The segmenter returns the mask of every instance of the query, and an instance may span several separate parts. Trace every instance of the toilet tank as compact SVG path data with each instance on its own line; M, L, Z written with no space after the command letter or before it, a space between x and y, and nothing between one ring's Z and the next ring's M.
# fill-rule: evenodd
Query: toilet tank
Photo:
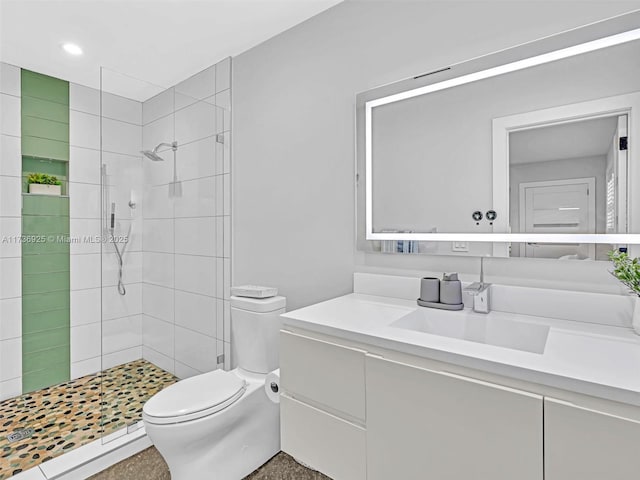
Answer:
M280 315L285 312L286 298L281 296L261 299L231 296L231 358L233 367L238 367L251 372L266 374L278 368L279 364L279 333L282 323Z

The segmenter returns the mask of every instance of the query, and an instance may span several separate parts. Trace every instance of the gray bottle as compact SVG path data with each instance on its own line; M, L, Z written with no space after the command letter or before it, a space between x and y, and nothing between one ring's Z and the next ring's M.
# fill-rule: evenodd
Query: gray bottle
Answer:
M454 305L462 304L462 290L460 281L457 273L444 273L442 281L440 283L440 302L445 304Z

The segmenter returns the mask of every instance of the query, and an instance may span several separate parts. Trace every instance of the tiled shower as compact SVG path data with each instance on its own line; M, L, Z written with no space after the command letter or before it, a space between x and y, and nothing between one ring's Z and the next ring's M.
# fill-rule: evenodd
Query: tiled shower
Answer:
M24 233L25 202L23 169L24 139L21 79L23 71L18 67L1 63L1 73L0 242L0 415L4 404L36 388L43 388L141 360L181 379L218 368L229 368L231 256L231 61L230 57L167 89L102 68L101 77L102 90L68 83L68 158L62 162L69 168L63 173L63 199L68 196L68 211L62 213L62 223L67 222L69 240L60 256L62 277L68 271L67 302L60 310L56 344L46 343L33 346L24 324L26 295L32 284L23 269L24 243L11 241ZM37 377L46 380L38 386L27 381L32 372L25 372L33 349L43 365ZM152 150L157 144L176 142L175 173L173 151L166 146L157 150L164 161L153 162L142 155L141 150ZM48 357L56 351L55 362L68 362L49 383ZM114 240L123 254L122 279L126 294L118 290L119 265ZM139 91L138 98L125 98L117 94L123 82L128 82L128 91ZM150 371L145 367L127 369L129 377ZM45 323L39 327L45 338L54 338ZM54 161L45 154L36 160L51 165ZM42 309L47 317L48 306L45 300ZM65 292L64 282L55 290ZM111 212L115 218L111 231Z

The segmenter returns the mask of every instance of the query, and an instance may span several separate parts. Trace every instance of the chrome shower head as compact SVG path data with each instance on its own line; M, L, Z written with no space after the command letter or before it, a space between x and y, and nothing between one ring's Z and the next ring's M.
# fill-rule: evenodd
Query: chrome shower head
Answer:
M174 152L178 149L178 145L175 141L170 144L168 143L161 143L156 146L153 150L144 150L140 152L151 160L154 161L164 161L164 158L163 158L157 154L158 150L163 146L171 147Z
M154 161L163 161L165 160L161 157L154 151L144 150L146 151L141 151L141 153L151 160Z

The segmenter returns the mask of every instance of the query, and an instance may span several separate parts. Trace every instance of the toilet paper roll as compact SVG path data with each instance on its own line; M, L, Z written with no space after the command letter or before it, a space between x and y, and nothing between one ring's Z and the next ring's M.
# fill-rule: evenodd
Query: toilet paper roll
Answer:
M267 396L272 402L276 403L280 403L280 370L278 369L266 375L264 388Z

